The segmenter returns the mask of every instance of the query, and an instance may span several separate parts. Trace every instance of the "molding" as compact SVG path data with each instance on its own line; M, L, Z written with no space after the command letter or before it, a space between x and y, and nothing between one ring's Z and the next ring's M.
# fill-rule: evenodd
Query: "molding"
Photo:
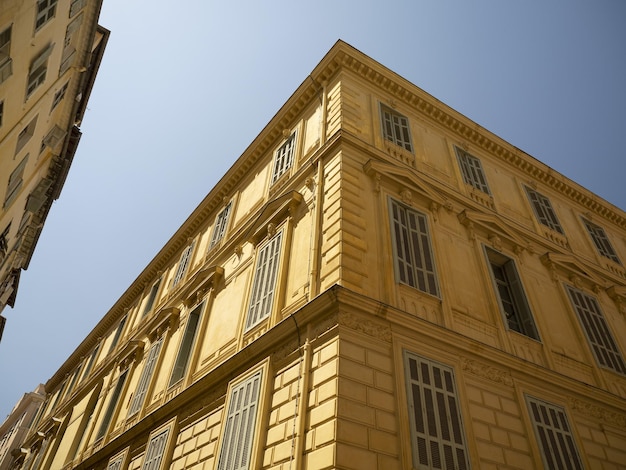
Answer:
M480 227L494 248L499 251L502 251L502 239L508 240L512 247L514 252L519 256L522 251L527 250L530 254L534 253L534 249L532 245L509 228L509 224L496 214L490 214L472 211L464 210L457 215L461 224L467 228L470 240L476 240L476 235L477 227Z
M507 386L512 387L514 383L513 379L508 372L483 363L465 358L462 358L461 365L462 369L472 374L491 381L497 383Z
M595 405L583 400L570 397L568 399L568 405L572 410L589 417L601 420L604 423L616 426L623 430L626 428L626 414L611 411L604 407Z

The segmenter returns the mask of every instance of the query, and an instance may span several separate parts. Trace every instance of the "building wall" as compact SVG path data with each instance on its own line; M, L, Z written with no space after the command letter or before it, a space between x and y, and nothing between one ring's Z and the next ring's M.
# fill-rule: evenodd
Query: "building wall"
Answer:
M571 287L595 300L615 344L614 353L624 359L626 280L622 260L626 259L625 214L483 129L347 45L338 43L287 103L46 386L49 400L25 443L24 463L41 462L41 468L106 468L118 459L122 468L142 469L157 453L162 459L156 468L217 468L229 450L228 437L235 415L248 423L253 437L247 449L251 469L416 468L423 457L416 435L420 420L434 420L458 439L457 467L488 468L543 468L545 450L533 423L530 404L538 401L561 413L581 467L615 469L626 460L625 372L600 365L567 291ZM433 261L431 285L427 288L400 279L397 228L391 214L394 207L421 222L421 257ZM416 364L446 379L446 401L416 414L418 390L430 389L411 375ZM490 265L505 267L514 302L537 328L520 334L503 310L504 302ZM549 198L563 233L538 221L525 187ZM488 192L465 182L457 147L480 161L488 186ZM613 261L598 251L581 217L603 228L615 252ZM406 125L405 142L389 142L381 118L386 111ZM259 387L249 415L237 414L239 391L252 384ZM171 377L182 368L180 381Z

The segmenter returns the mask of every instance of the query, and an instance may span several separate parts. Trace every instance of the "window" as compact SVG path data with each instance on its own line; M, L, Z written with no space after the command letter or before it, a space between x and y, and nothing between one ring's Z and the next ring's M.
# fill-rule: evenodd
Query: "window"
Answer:
M99 428L98 432L96 436L96 441L102 439L106 433L107 430L112 419L123 389L125 383L128 375L128 369L125 369L120 375L113 391L104 415L103 420Z
M194 308L189 315L184 334L182 339L169 384L170 387L179 382L184 376L191 353L192 348L198 328L200 318L204 304L204 302Z
M526 396L527 403L535 434L539 444L545 468L555 469L562 468L582 470L582 465L564 409L532 397Z
M67 90L69 84L69 80L56 92L53 98L52 106L51 107L51 111L55 109L56 107L63 99Z
M561 234L565 234L564 233L549 199L536 191L526 186L526 191L536 216L540 223Z
M435 272L434 259L431 247L427 221L426 216L390 198L391 224L396 276L397 281L438 297L438 289Z
M413 151L412 146L408 118L389 108L387 106L381 105L380 109L381 109L383 133L383 138L401 147L410 152Z
M599 253L603 256L619 264L621 264L603 228L583 218L583 221Z
M72 65L76 56L76 48L79 35L79 31L84 15L81 14L73 20L66 28L66 34L64 42L64 47L62 52L61 63L59 72L59 76L63 75Z
M32 63L29 70L28 81L26 93L26 98L28 98L45 80L47 72L47 62L53 48L54 44L49 44Z
M35 29L37 31L55 16L57 0L39 0L37 3L37 11Z
M254 431L256 420L262 372L259 371L249 378L233 388L230 393L228 410L218 466L218 470L247 470L250 464L251 450L253 443Z
M223 238L227 225L232 204L230 201L227 206L219 213L216 219L209 247L210 250L212 248Z
M109 348L109 354L114 350L118 343L125 325L128 316L124 316L119 323Z
M2 126L4 113L4 101L0 101L0 127Z
M534 320L527 301L517 269L513 260L498 252L487 247L485 247L490 269L501 310L504 316L509 329L517 332L534 339L539 340L538 332L535 325Z
M72 0L71 2L69 16L70 18L77 14L86 5L87 1L88 0Z
M176 285L181 281L185 274L189 264L194 245L193 241L185 250L182 254L176 273L172 282L172 288Z
M592 349L594 355L597 361L601 366L626 375L626 364L611 333L603 314L595 298L586 294L580 290L567 286L568 294Z
M6 80L12 73L12 60L10 56L11 37L12 31L12 26L9 27L0 32L0 84Z
M255 269L250 302L245 329L248 330L259 323L270 315L272 308L277 279L282 237L282 231L278 231L259 251Z
M126 458L128 454L128 447L120 453L112 457L109 461L107 465L106 470L121 470L123 469L127 459Z
M92 353L86 366L84 372L82 376L81 381L85 379L89 374L95 362L100 346L100 344L98 344Z
M146 316L152 309L161 283L161 278L159 278L152 287L143 311L142 313L142 317Z
M453 469L464 470L470 467L455 383L453 370L449 367L405 351L404 360L413 453L413 467L417 469Z
M296 133L294 132L280 148L276 152L271 183L275 183L293 164L293 158L295 151L295 140Z
M154 434L152 434L148 443L147 448L141 470L160 470L163 462L167 447L169 437L171 433L171 426L168 426Z
M28 154L27 154L9 176L8 184L5 196L4 205L5 208L9 206L13 201L21 188L23 181L23 175L28 159Z
M3 260L6 255L8 251L8 245L9 233L11 225L10 222L9 224L1 234L0 232L0 262Z
M162 344L163 338L161 337L152 344L141 375L129 410L128 417L132 416L140 410L143 404L156 364Z
M490 194L490 192L482 165L480 160L462 149L455 147L457 157L462 174L465 183L487 194Z
M33 136L35 131L38 116L35 116L29 123L18 135L15 153L17 155L19 152Z

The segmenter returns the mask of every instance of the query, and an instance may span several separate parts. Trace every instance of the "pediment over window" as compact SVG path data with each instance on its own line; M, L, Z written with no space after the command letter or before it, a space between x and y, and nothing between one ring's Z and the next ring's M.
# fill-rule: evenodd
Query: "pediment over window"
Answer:
M223 277L224 273L224 268L216 265L201 269L193 275L191 279L188 280L173 301L177 301L177 299L182 299L184 304L188 307L198 302L207 291L212 288L215 289L218 284Z
M379 191L380 179L385 178L397 184L399 193L402 194L406 191L415 192L430 201L431 207L436 210L441 206L451 209L452 207L450 202L436 190L417 173L412 169L370 159L363 167L365 173L376 180L377 188ZM409 203L411 202L403 201Z
M486 236L496 250L501 251L503 240L507 241L511 244L514 251L519 254L524 249L532 253L533 249L530 243L525 240L507 226L509 225L497 215L473 211L465 210L458 214L458 219L468 230L470 239L474 240L476 236L476 232L481 232Z
M265 204L253 224L247 229L245 239L255 245L267 236L267 229L269 225L277 226L295 212L295 210L304 199L302 195L295 190L287 193Z
M175 324L178 319L180 311L177 307L163 307L143 325L139 333L147 335L152 341L163 334L167 330L174 327Z
M144 349L144 342L137 340L132 340L127 342L118 355L117 361L121 370L125 369L133 362L141 359L141 355Z
M568 254L564 254L549 252L540 257L541 262L550 269L551 275L553 280L558 280L558 273L560 272L579 289L582 287L583 281L586 281L594 292L597 292L599 288L604 286L603 280L595 275L594 273L574 257Z

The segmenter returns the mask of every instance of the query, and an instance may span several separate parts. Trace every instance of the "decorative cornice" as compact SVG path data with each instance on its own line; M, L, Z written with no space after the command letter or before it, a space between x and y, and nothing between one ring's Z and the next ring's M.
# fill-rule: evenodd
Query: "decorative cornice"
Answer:
M391 329L388 323L379 323L366 318L362 315L342 312L339 316L339 325L343 326L375 338L385 342L391 343L392 339Z
M513 380L510 374L505 371L486 364L465 358L462 358L462 368L463 370L488 380L508 386L513 386L514 384Z
M502 251L502 239L508 240L516 254L520 254L524 249L531 253L535 251L532 245L509 228L509 224L502 220L502 218L495 214L477 212L473 211L463 210L458 216L459 222L467 228L470 240L475 240L477 228L480 227L489 241L496 250Z
M613 425L621 429L626 428L626 414L611 411L604 407L598 406L585 401L570 397L568 400L568 404L571 409L585 415L602 421L607 424Z

